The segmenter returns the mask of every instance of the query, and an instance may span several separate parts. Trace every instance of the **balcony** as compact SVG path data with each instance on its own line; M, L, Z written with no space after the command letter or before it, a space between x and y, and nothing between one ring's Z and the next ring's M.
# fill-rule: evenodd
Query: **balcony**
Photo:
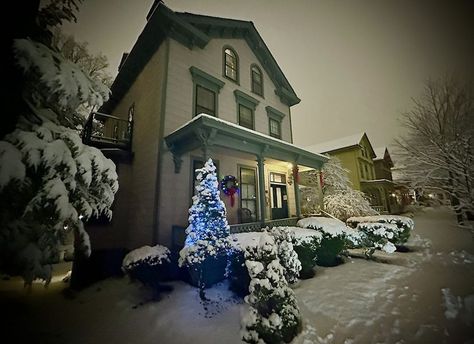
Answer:
M105 156L114 159L131 158L131 149L133 129L133 119L128 120L105 114L97 112L90 113L90 115L84 127L82 134L82 140L84 144L92 146L101 149Z

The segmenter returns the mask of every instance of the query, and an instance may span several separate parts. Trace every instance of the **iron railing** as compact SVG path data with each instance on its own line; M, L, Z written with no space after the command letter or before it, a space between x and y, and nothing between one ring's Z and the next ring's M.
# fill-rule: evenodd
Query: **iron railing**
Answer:
M268 220L263 223L261 222L254 222L230 225L230 233L241 233L246 232L261 231L263 228L268 227L272 228L282 226L295 226L298 220L297 216L290 218L278 219L272 220Z
M100 148L119 148L129 150L131 149L132 136L133 130L133 120L126 120L113 116L97 112L90 113L90 115L84 127L82 135L83 143Z

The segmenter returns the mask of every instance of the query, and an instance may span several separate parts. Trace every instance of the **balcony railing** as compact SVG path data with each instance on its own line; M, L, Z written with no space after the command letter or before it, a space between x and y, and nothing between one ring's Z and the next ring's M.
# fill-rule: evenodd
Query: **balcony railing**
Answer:
M133 120L126 120L113 116L97 112L93 112L89 117L83 129L82 138L84 143L99 148L118 148L130 151L131 147L133 128Z

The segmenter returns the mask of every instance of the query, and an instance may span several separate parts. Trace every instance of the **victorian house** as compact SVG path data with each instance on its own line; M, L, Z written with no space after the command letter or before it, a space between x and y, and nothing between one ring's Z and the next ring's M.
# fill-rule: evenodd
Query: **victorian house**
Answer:
M396 189L395 185L392 180L391 169L393 165L389 152L385 147L378 149L374 149L365 132L357 134L348 136L306 147L309 151L320 153L339 158L343 167L349 171L349 178L354 189L364 192L368 197L373 208L380 213L397 213L401 209L395 193Z
M110 223L90 223L88 229L96 248L103 249L118 247L130 248L157 243L178 247L182 243L194 189L195 171L210 157L215 162L220 180L227 176L239 183L238 190L233 199L221 192L221 197L227 206L227 217L233 231L255 228L267 225L295 223L300 214L300 197L297 173L309 169L320 169L328 158L324 156L293 145L290 108L301 102L252 22L185 13L174 12L160 1L156 0L147 16L147 23L131 51L123 56L117 76L112 86L112 97L98 112L91 115L83 135L85 142L97 147L116 162L120 187L113 206L114 216Z

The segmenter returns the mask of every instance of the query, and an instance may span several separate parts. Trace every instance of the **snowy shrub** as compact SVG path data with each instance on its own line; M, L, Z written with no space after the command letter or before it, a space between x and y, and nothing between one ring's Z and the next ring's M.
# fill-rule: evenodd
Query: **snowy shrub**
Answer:
M193 198L193 204L189 210L189 226L186 231L187 235L184 248L180 251L179 266L186 266L200 275L204 272L200 269L205 266L219 265L224 264L224 271L227 260L227 254L231 247L229 236L230 230L226 217L226 209L224 204L220 198L220 194L216 174L216 168L210 158L205 164L203 168L197 170L197 177L196 194ZM199 284L203 283L208 285L218 281L208 280L206 284L203 279ZM205 278L211 276L199 276ZM222 280L224 272L222 271Z
M310 218L305 218L298 221L297 225L304 228L314 229L320 232L322 236L320 244L316 251L318 265L325 266L334 266L339 264L340 262L339 254L342 252L346 245L347 235L350 230L343 222L337 219L321 217L308 217Z
M386 229L393 232L393 236L389 241L396 245L401 245L405 243L410 238L411 232L414 228L414 221L410 218L405 216L389 215L377 215L375 216L353 217L347 219L347 223L350 227L355 228L357 227L359 223L376 223L387 224ZM397 229L394 229L394 227L389 225L396 225Z
M244 252L246 248L258 246L259 240L263 232L249 232L245 233L232 234L235 240L233 248L229 254L229 263L228 276L230 284L230 289L239 295L244 296L248 294L250 278L247 268L245 266L245 261ZM277 253L280 263L284 269L284 276L288 283L295 283L300 275L301 265L295 249L296 240L294 232L290 227L275 227L271 229L267 227L263 230L272 236L278 248Z
M248 311L242 319L242 340L248 343L279 343L284 342L289 343L296 335L300 329L301 321L299 311L294 293L289 287L284 275L284 270L278 258L278 248L272 236L264 232L260 237L260 241L257 247L247 247L245 254L246 264L251 280L249 288L250 294L244 298L249 307Z
M229 262L227 274L229 282L229 289L239 296L243 297L249 294L250 276L246 267L245 262L245 257L244 250L238 249L232 249L229 255Z
M375 249L380 249L388 253L392 253L396 251L396 247L392 242L395 236L395 233L398 233L399 229L396 225L376 223L359 223L356 229L359 234L359 247L365 248L365 254L368 258L372 258Z
M284 268L284 275L287 282L291 284L297 282L301 268L301 264L298 258L298 256L294 249L295 237L294 233L286 227L274 227L269 231L273 238L278 248L277 254L281 264Z
M169 275L168 267L169 269L170 259L170 251L165 246L157 245L152 247L148 246L143 246L128 253L124 258L122 264L122 270L129 275L132 280L137 280L149 287L155 292L154 296L157 300L160 291L169 290L169 288L163 286L159 283L168 279Z
M132 271L138 267L142 265L155 266L163 264L165 262L170 262L170 252L168 248L162 245L158 245L151 247L147 245L131 251L124 257L122 265L122 269L126 272Z
M294 247L296 253L301 264L301 269L299 277L303 279L310 278L314 276L314 268L317 262L317 250L321 247L322 235L320 232L309 229L295 229L293 232L295 236L296 240Z

